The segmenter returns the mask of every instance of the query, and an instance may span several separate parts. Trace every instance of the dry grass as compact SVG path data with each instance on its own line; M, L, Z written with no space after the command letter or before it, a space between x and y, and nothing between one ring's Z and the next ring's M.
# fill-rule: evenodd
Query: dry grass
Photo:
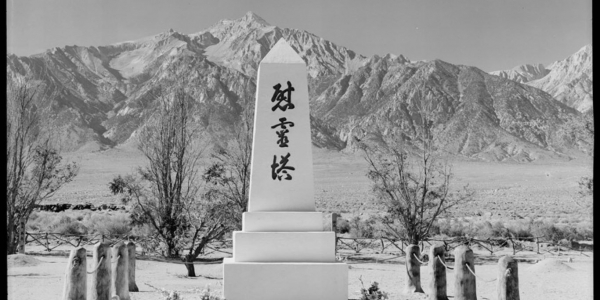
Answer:
M564 239L569 240L591 240L593 236L593 225L591 221L583 221L575 223L557 223L551 218L534 220L527 218L516 220L510 220L481 218L460 217L458 218L446 218L437 220L431 228L430 234L435 237L472 237L477 239L498 238L514 238L520 240L528 240L532 241L535 236L542 242L557 242ZM369 215L365 218L354 216L348 219L338 218L336 231L340 234L344 234L353 238L376 238L390 235L386 233L386 229L374 215Z
M529 217L533 219L546 218L555 218L562 223L569 223L582 219L589 219L591 214L574 203L579 197L578 181L582 177L592 175L592 161L588 159L578 159L568 162L537 162L525 164L507 163L491 163L467 161L454 161L454 179L452 186L457 189L467 184L476 191L476 201L465 207L452 211L452 217L488 216L492 218L507 220ZM320 149L313 149L316 206L319 211L359 214L367 214L379 212L383 209L370 194L370 183L366 176L367 166L360 154L347 154ZM108 188L108 183L115 175L133 173L137 167L145 163L143 157L129 146L122 146L104 151L88 153L82 152L69 154L65 158L74 159L81 164L80 174L73 181L58 192L48 203L80 203L89 202L95 205L102 203L119 203L119 198L111 194Z
M59 233L67 235L80 235L93 234L116 235L124 235L130 233L131 229L129 214L125 212L93 212L88 210L78 211L67 210L59 213L41 211L32 213L27 225L27 230L31 232L46 232Z

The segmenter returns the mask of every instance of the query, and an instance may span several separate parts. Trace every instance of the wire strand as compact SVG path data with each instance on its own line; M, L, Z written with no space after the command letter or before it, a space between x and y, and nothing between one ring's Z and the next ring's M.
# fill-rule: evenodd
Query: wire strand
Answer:
M466 265L470 272L475 276L481 280L485 282L493 282L497 280L497 278L493 279L494 280L489 280L489 281L482 278L478 276L473 272L469 266L468 262Z
M427 262L422 262L424 261L419 260L419 258L417 258L417 256L413 253L414 258L420 263L424 265L427 265Z
M100 259L96 265L95 269L93 271L89 272L86 273L88 274L92 274L97 271L102 263L104 256L101 256Z
M448 269L451 270L455 270L451 267L447 266L444 262L445 261L442 261L439 255L436 256L438 259L442 264L443 265Z

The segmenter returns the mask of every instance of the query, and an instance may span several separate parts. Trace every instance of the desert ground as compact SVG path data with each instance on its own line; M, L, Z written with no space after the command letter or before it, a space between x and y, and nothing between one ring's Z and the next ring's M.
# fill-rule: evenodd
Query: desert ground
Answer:
M577 182L582 176L592 176L592 159L583 157L567 162L535 162L526 164L508 163L491 163L463 160L453 161L453 186L456 190L467 184L476 192L474 203L451 212L454 217L472 217L477 216L505 220L527 217L534 218L549 218L558 222L577 222L590 219L591 213L574 206L579 188ZM567 252L560 256L522 251L517 253L521 299L534 300L569 299L593 299L593 261L591 252ZM349 154L314 148L315 200L318 211L342 213L342 217L377 213L381 208L370 194L370 183L366 177L367 165L359 154ZM144 158L132 148L126 145L107 150L87 149L65 155L65 160L74 160L81 165L79 175L46 203L91 203L95 205L106 203L119 203L119 198L110 194L108 184L115 176L134 173L136 167L144 165ZM132 293L132 299L165 299L157 289L175 290L181 292L185 299L199 299L198 291L208 286L220 296L222 285L222 265L218 263L198 263L196 267L197 278L188 278L183 265L173 262L163 262L139 257L136 274L139 293ZM65 248L62 256L44 255L41 249L29 247L27 256L8 256L8 299L57 299L61 297L67 260ZM423 294L407 295L403 293L406 277L403 257L395 258L389 254L367 254L367 259L349 259L349 299L360 299L361 278L367 288L373 280L379 282L382 290L388 292L391 299L427 299ZM493 280L497 275L497 260L502 255L512 253L511 248L495 252L493 256L482 250L476 250L476 272L482 279ZM497 299L495 282L487 282L477 279L477 299ZM424 265L421 269L422 286L427 293L430 274ZM448 270L448 295L453 296L454 271ZM91 267L90 256L87 267ZM569 256L573 262L566 261Z
M546 254L545 257L532 252L519 252L516 257L519 261L519 280L520 298L525 300L562 300L566 299L581 300L593 299L593 261L591 253L567 252L560 256ZM141 292L130 293L132 300L161 300L166 298L156 289L174 290L179 291L185 300L200 299L199 291L209 287L215 294L220 296L222 291L222 267L221 263L196 264L197 277L191 278L185 276L185 268L182 264L139 259L136 263L136 282ZM60 299L63 289L67 258L63 256L33 255L10 255L8 259L8 298L17 300ZM405 294L403 290L406 283L405 267L403 258L387 260L388 263L375 263L375 259L389 259L390 255L373 255L367 260L348 261L349 277L348 291L349 299L360 299L361 279L367 288L374 281L378 282L381 290L388 292L391 300L406 300L427 299L426 294ZM497 299L497 281L487 282L496 279L498 271L497 259L506 254L511 254L511 250L507 249L495 253L493 257L475 249L476 259L475 273L481 278L476 280L477 300ZM421 283L424 291L428 293L431 276L426 265L421 270ZM454 294L454 270L447 270L447 294L452 298ZM88 268L92 268L91 257L88 257ZM567 262L570 256L573 262Z
M450 187L457 190L467 185L476 192L474 202L452 212L454 217L481 215L487 213L499 218L532 217L572 217L582 212L572 201L578 197L578 180L584 176L592 176L592 160L586 156L566 162L555 161L524 163L494 163L464 160L449 161L453 166L453 178ZM370 183L367 177L367 165L360 153L349 154L317 148L313 148L313 164L315 180L315 198L317 210L325 212L354 213L374 213L379 211L381 207L370 194ZM127 144L103 151L91 151L87 148L65 155L65 160L76 161L80 166L80 172L74 180L56 193L47 203L91 203L95 205L99 203L119 203L119 198L111 194L107 184L117 175L134 174L137 167L145 165L144 157L131 146Z

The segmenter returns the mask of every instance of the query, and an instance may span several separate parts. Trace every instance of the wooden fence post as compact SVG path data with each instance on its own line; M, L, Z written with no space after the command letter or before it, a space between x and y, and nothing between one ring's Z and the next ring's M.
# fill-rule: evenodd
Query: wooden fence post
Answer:
M139 292L139 290L136 284L135 279L136 257L136 246L134 242L133 241L129 241L125 244L127 244L128 254L128 265L129 287L129 292Z
M340 217L340 214L336 213L332 213L331 215L331 219L332 231L337 232L337 218Z
M337 224L337 219L340 215L336 213L332 213L331 217L332 231L334 232L335 240L335 254L337 257L338 253L338 243Z
M335 238L335 254L337 257L338 253L338 248L339 236L338 238L336 233Z
M406 268L408 277L406 286L405 293L422 293L424 292L421 287L420 276L420 263L416 258L420 256L419 245L409 244L406 249Z
M429 290L429 300L448 300L447 294L446 281L446 268L441 261L445 261L444 256L445 248L443 244L439 244L430 246L429 263L429 267L431 271L432 280L430 281Z
M455 296L454 300L477 300L476 293L476 285L475 276L469 271L468 266L475 272L473 251L467 245L462 245L454 249L455 257L455 265L454 269L455 277L455 286L454 290Z
M86 271L86 251L82 246L71 250L66 271L65 281L63 295L63 300L86 300L86 284L87 280Z
M515 242L511 239L511 242L513 251L513 255L516 255L516 246Z
M130 300L129 294L128 271L129 266L128 259L128 251L126 245L122 241L112 246L112 263L111 274L112 272L111 281L111 297L115 295L119 297L120 300Z
M94 247L93 252L94 272L91 272L91 285L88 293L91 300L110 300L111 280L111 253L110 244L98 242Z
M518 263L513 257L509 256L504 256L499 259L498 266L499 266L498 281L498 300L520 300L519 293L518 270Z
M26 225L24 220L21 220L20 223L20 227L18 239L18 253L23 254L25 253L26 235L26 229L25 225Z

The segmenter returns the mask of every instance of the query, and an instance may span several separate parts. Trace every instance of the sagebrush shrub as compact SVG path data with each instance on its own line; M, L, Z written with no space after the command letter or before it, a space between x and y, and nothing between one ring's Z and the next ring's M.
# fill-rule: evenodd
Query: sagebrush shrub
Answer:
M492 238L495 237L496 232L495 232L492 224L488 221L485 221L476 223L473 229L472 235L482 239Z
M87 235L88 233L88 228L80 222L75 220L74 221L67 223L61 223L56 226L53 231L53 232L62 234L67 235Z
M371 216L363 221L359 216L355 216L355 217L351 219L349 223L350 227L350 236L354 238L378 238L383 236L387 236L384 229L380 219L375 216Z
M65 214L54 216L50 213L39 217L34 221L32 222L38 231L43 231L62 234L67 235L85 235L88 233L88 229L85 225L73 218Z
M360 281L362 286L361 291L360 289L361 296L360 300L380 300L389 299L388 297L388 293L385 292L380 290L378 282L373 282L369 288L365 290L362 278L359 278Z
M50 225L53 221L54 218L49 215L52 213L44 212L33 212L28 221L26 225L26 230L34 232L48 232L50 229Z
M439 227L439 222L434 222L431 227L429 233L433 236L441 234L440 225Z
M583 222L581 223L579 223L576 228L577 233L583 238L581 239L592 239L593 237L593 226L591 223Z
M128 215L125 213L117 213L112 215L104 214L94 214L89 217L86 221L87 226L92 229L94 233L97 233L109 236L117 236L129 234L131 231L131 222Z
M342 218L338 218L337 220L336 227L336 232L340 234L342 234L349 233L351 228L348 220Z
M183 300L183 297L176 291L170 291L163 289L161 289L161 293L164 297L164 300Z
M492 224L492 228L494 235L494 237L504 237L506 230L503 223L499 221L497 221Z
M204 289L200 292L200 300L225 300L223 299L222 299L215 293L211 291L210 285L206 285Z
M465 235L467 230L466 230L465 226L462 221L458 221L456 222L451 222L448 227L444 230L443 229L443 233L450 237L466 236Z
M520 239L524 239L528 238L533 237L533 236L531 228L532 224L524 221L512 221L507 224L506 227L513 236L513 238Z
M50 232L63 234L76 235L97 234L97 233L114 236L128 234L131 230L129 217L127 213L117 213L112 215L88 212L63 211L58 213L50 212L34 212L26 225L27 230L33 232Z

